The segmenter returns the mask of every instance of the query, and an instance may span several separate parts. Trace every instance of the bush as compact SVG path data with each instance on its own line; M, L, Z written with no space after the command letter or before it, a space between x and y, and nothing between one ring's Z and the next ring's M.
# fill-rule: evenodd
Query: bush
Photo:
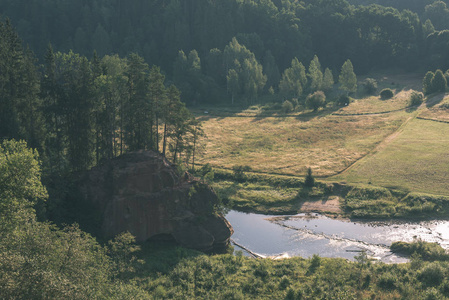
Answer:
M234 179L239 182L243 182L246 181L247 177L245 173L246 172L251 171L251 167L247 166L241 166L237 165L232 167L233 171Z
M309 108L313 109L313 111L317 111L320 107L324 107L326 103L326 97L323 91L316 91L316 92L307 96L306 101L306 106Z
M376 91L378 87L377 81L375 79L371 78L367 78L363 84L365 93L370 94L374 94Z
M435 73L434 76L431 81L432 91L435 92L445 92L447 84L446 78L445 77L442 71L438 69Z
M384 89L380 92L380 95L381 99L385 100L390 99L394 96L393 90L392 90L388 88Z
M423 102L423 98L424 98L423 94L415 91L411 93L410 100L410 106L419 106Z
M282 105L282 109L284 113L291 113L289 112L293 111L293 105L289 100L285 100Z
M428 71L423 79L423 93L426 95L430 94L434 92L432 85L432 82L434 78L434 73L430 71Z
M350 102L350 97L348 95L342 94L344 95L339 95L341 96L337 99L336 104L339 106L347 106Z
M290 101L292 104L295 110L299 105L299 101L298 98L292 98Z
M437 262L433 262L424 267L419 273L418 278L420 281L429 286L438 286L442 283L445 276L445 271L441 265Z

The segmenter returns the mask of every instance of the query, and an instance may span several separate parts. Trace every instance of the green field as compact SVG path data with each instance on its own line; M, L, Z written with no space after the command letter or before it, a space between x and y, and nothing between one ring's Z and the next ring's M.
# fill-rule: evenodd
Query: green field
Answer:
M367 157L352 167L351 169L339 176L331 178L333 180L343 180L352 183L370 183L373 185L434 194L449 195L449 124L425 120L415 119L407 124L403 130L397 137L374 154Z
M413 88L417 88L420 84L414 76L384 77L380 81L384 87L394 81L396 94L392 100L382 100L377 96L362 96L355 99L348 106L340 108L330 105L316 113L302 109L285 115L281 110L267 110L265 105L256 105L244 110L228 108L224 109L216 109L208 114L197 112L206 133L205 150L198 162L202 164L209 163L213 167L219 169L230 169L235 165L250 166L254 174L284 175L301 177L305 175L307 168L311 167L314 175L326 182L345 182L350 185L362 184L373 187L384 187L405 192L416 192L437 195L449 195L449 123L449 99L444 95L433 95L419 108L408 109L408 100ZM229 198L242 208L246 207L258 211L270 207L271 212L278 205L285 205L281 211L296 209L298 196L292 190L276 191L262 185L255 188L251 186L233 185L227 181L217 185L218 190L226 192L233 191Z

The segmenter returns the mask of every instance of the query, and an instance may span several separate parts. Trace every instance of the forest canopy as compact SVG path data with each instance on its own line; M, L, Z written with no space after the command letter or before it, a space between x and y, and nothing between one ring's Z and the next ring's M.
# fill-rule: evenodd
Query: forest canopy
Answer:
M35 52L40 59L44 58L49 41L56 50L65 53L71 51L90 58L95 49L99 57L118 54L121 58L135 52L151 65L158 65L169 80L176 82L182 92L183 101L190 104L203 103L216 103L217 99L226 100L238 93L250 103L262 93L268 93L270 86L277 92L281 73L291 66L291 61L296 58L306 67L316 54L323 66L337 74L345 61L350 59L356 73L361 74L376 68L398 67L409 70L431 65L433 69L449 69L445 45L448 40L444 30L449 28L449 10L443 1L386 1L344 1L282 1L260 0L256 1L232 0L215 1L197 0L178 1L170 0L97 1L47 1L1 0L0 5L0 14L11 19L23 39ZM246 63L239 60L239 67L228 65L227 48L236 46L236 42L250 54ZM252 74L242 86L233 85L240 71L246 69Z

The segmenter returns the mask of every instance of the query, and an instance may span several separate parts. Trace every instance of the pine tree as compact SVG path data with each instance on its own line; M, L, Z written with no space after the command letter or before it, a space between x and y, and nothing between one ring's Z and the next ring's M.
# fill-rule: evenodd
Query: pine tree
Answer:
M323 78L323 82L322 89L326 92L332 90L334 84L334 80L332 72L329 68L326 68L324 74Z
M322 89L323 81L323 74L321 70L321 65L317 56L315 55L311 62L310 63L307 76L309 77L309 87L311 92L317 91Z
M349 93L355 93L357 90L357 78L355 72L354 74L353 66L350 60L349 59L342 65L341 72L339 78L339 83L341 84L340 89L341 89Z
M447 82L445 77L443 73L439 68L435 73L435 74L432 80L431 79L431 84L433 92L445 92L447 86Z
M428 71L425 75L423 81L423 93L426 95L430 94L434 92L432 84L432 82L434 78L434 74L432 71Z

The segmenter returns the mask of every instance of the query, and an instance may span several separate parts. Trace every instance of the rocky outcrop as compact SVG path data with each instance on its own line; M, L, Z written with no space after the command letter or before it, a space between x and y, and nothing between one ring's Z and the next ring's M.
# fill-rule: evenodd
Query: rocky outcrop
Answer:
M127 230L134 235L137 241L144 241L150 238L162 235L170 235L182 246L203 250L209 250L216 247L223 247L227 245L234 230L224 217L213 210L218 203L218 197L210 187L187 173L179 177L171 164L158 154L148 151L141 151L126 154L90 170L80 184L80 190L84 198L94 205L99 212L102 236L111 237Z

